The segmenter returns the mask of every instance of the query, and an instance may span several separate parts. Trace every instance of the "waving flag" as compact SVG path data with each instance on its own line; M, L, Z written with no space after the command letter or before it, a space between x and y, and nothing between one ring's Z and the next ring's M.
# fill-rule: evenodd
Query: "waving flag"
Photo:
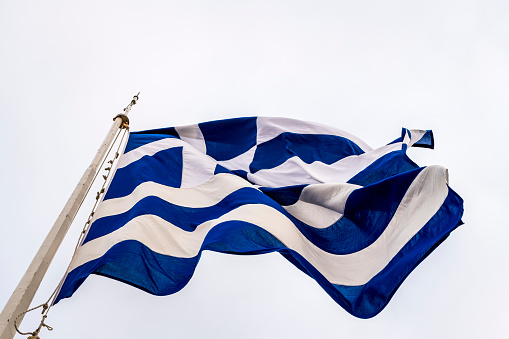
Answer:
M408 146L433 147L432 131L403 130L402 136L387 145L373 149L359 139L343 131L317 124L288 119L257 117L208 122L195 125L132 133L111 184L77 253L73 259L56 301L71 296L90 274L99 274L125 282L156 295L169 295L183 288L191 278L203 250L237 254L259 254L277 251L298 268L316 280L332 298L354 316L368 318L380 312L409 273L461 223L462 200L448 185L447 169L439 166L419 167L406 156Z

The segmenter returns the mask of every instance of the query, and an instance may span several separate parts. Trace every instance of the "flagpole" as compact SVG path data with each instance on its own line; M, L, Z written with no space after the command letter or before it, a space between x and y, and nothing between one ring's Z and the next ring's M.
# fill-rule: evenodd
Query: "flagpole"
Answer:
M69 228L81 205L105 155L119 129L126 127L128 120L127 116L132 106L137 103L139 93L133 97L130 104L124 109L124 113L118 115L114 118L114 122L92 161L90 165L84 173L63 209L42 244L24 275L5 306L0 316L0 339L12 339L15 334L14 320L18 317L17 324L19 325L23 318L23 312L27 311L38 288L56 252Z

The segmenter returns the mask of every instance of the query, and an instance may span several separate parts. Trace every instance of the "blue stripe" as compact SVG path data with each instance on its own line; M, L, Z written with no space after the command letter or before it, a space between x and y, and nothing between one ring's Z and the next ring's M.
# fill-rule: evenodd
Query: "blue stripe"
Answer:
M242 170L233 170L231 171L224 167L218 164L217 163L214 171L214 175L221 173L223 173L232 174L240 177L248 181L248 174L246 171Z
M286 206L294 204L298 201L302 191L307 185L296 185L294 186L289 186L273 188L271 187L260 187L260 189L264 194L268 196L279 204L279 205Z
M158 152L152 156L144 156L139 160L117 170L105 196L104 200L127 196L140 184L144 182L151 181L164 185L172 187L180 187L182 175L182 147L175 147Z
M88 262L78 267L69 273L55 301L55 304L62 299L70 297L79 287L90 274L100 274L118 280L156 295L167 295L175 293L185 286L193 274L199 260L199 256L192 258L179 258L162 255L152 251L140 242L131 240L121 242L115 245L102 257Z
M202 250L212 250L217 252L239 254L259 254L277 251L284 248L283 244L268 232L254 225L240 221L228 221L215 226L207 235L197 257L191 258L177 258L163 255L152 251L144 245L134 240L123 241L110 248L105 255L78 267L69 273L55 302L71 296L77 288L81 285L88 275L93 273L104 275L122 281L156 295L168 295L176 292L185 286L191 277L199 260Z
M178 138L178 134L174 128L166 128L162 129L150 130L146 131L134 132L130 134L129 139L124 152L126 153L130 151L146 144L166 138Z
M257 133L256 117L249 118L239 118L201 123L198 125L203 135L206 146L206 154L218 161L228 160L246 152L251 148L256 145Z
M251 174L263 169L273 168L282 164L289 159L296 156L306 163L309 164L315 161L319 161L327 164L331 164L347 156L363 154L364 152L359 146L350 140L339 136L316 134L301 134L285 132L272 139L257 146L253 160L249 167Z
M386 154L375 161L348 181L348 183L354 184L362 186L366 186L399 174L419 168L419 166L412 161L406 154L404 150L399 150Z
M223 253L238 254L262 254L277 251L285 247L279 240L266 230L247 222L242 221L232 220L223 222L210 230L205 238L202 248L204 250L210 250Z
M218 164L216 164L215 171L214 170L214 175L218 174L219 173L230 173L228 174L232 173L231 171L222 166Z
M246 180L247 182L248 180L248 175L247 171L241 170L233 170L230 172Z

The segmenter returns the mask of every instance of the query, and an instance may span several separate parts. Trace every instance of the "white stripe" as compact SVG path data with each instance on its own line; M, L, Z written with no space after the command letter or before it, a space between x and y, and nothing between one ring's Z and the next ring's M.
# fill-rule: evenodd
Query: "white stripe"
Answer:
M249 173L247 178L252 182L262 186L273 187L277 187L304 184L314 184L330 182L346 182L384 155L397 150L400 150L402 143L394 143L360 155L353 155L342 159L330 165L318 161L308 164L297 157L292 157L282 164L273 168L260 170L253 174Z
M200 186L186 189L178 188L174 188L152 182L145 182L139 185L131 194L127 196L103 201L99 206L94 216L94 220L108 216L120 214L128 211L139 201L144 198L150 196L154 196L170 203L184 207L201 208L213 206L230 194L243 187L253 187L249 182L233 174L220 173L215 175L212 179Z
M146 215L133 219L123 227L109 234L91 241L81 247L71 266L71 270L89 261L101 257L114 245L125 240L135 240L141 242L153 251L164 255L187 258L196 256L209 230L219 223L230 220L242 220L256 225L271 233L289 248L296 251L308 261L328 280L334 284L353 286L363 285L380 272L401 249L426 223L438 210L447 196L448 188L445 182L445 169L438 166L432 166L421 171L409 188L388 226L379 238L369 246L355 253L344 255L335 255L324 251L308 241L288 218L276 210L265 205L244 205L218 218L199 225L194 232L186 232L154 215Z
M182 147L188 145L181 140L174 138L165 138L144 145L130 151L122 155L118 163L118 168L122 168L127 166L132 163L140 159L144 156L152 156L157 153L163 150L176 147Z
M410 146L409 144L411 139L410 138L409 134L410 132L406 129L405 128L405 132L402 143L409 145Z
M373 150L370 146L357 137L351 134L335 128L311 122L306 122L294 119L274 117L257 117L257 145L272 139L284 132L288 132L302 134L320 134L341 136L350 140L357 144L365 152Z
M209 180L213 177L217 162L211 157L206 154L206 144L202 133L198 125L190 125L186 126L174 127L182 141L184 146L182 156L183 162L181 188L188 188L200 185Z
M182 159L183 163L182 172L181 188L189 188L201 185L212 178L214 174L217 162L211 157L201 152L195 148L187 145L183 146Z
M282 206L286 211L294 217L312 227L321 229L326 228L330 226L339 220L343 215L342 214L319 205L309 203L299 200L297 202L291 205L286 206Z
M298 201L294 204L282 207L294 217L315 228L325 228L330 226L337 221L343 216L346 202L350 194L356 189L362 186L344 183L329 183L327 184L318 184L306 186L302 191Z
M325 184L309 185L304 188L299 198L300 200L317 205L319 205L339 213L343 214L344 212L346 201L350 194L355 190L363 186L345 183L323 183Z
M175 128L180 138L181 139L201 152L201 153L206 154L206 146L204 138L202 133L198 125L190 125L186 126L180 126Z
M228 160L218 161L217 163L221 165L231 171L236 170L240 170L249 171L249 167L254 157L257 146L253 146L252 148L234 158Z

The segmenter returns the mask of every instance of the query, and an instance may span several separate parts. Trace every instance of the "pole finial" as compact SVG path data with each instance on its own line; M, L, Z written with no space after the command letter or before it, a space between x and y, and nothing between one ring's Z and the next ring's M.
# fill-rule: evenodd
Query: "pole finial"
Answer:
M124 109L124 114L126 114L127 115L131 109L137 102L138 101L140 92L137 92L139 93L135 95L129 104Z

